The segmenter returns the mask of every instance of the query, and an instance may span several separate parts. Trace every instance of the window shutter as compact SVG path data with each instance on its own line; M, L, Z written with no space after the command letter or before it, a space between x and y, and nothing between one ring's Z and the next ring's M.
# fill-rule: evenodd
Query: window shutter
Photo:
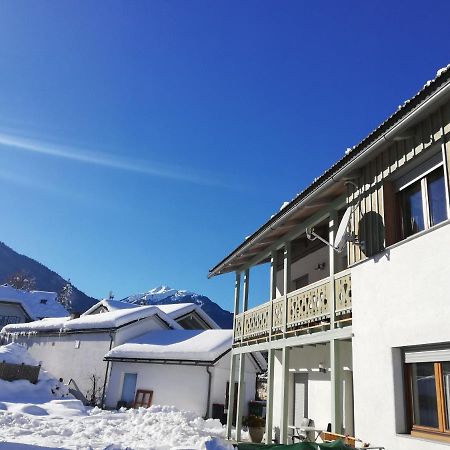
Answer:
M398 219L399 215L397 209L397 205L394 187L392 183L386 180L383 184L384 210L385 241L385 245L386 247L396 243L399 237L398 229L398 225L399 221Z
M405 363L435 362L450 361L450 347L445 349L425 350L415 350L405 351Z

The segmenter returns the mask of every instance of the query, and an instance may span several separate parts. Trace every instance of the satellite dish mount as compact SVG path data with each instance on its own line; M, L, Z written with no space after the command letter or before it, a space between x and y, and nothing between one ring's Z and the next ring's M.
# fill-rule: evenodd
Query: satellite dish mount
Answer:
M347 242L350 242L363 248L364 248L364 242L359 240L355 233L348 231L348 228L351 216L353 212L353 208L349 206L346 210L336 233L334 242L332 244L317 234L312 227L306 229L306 236L308 240L313 241L318 239L325 244L332 248L338 253L340 253L345 249Z

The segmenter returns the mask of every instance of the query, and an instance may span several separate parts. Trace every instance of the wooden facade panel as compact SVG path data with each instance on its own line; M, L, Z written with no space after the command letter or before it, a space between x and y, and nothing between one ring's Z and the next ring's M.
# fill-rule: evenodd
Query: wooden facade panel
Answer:
M413 140L414 138L415 155L416 155L420 154L423 150L424 146L423 147L422 132L420 124L419 126L414 127Z
M441 115L440 111L439 111L431 115L432 134L433 142L436 142L440 140L442 136L442 130Z
M448 104L447 104L441 109L442 113L442 120L444 124L444 133L446 134L450 134L450 103Z
M364 250L353 244L349 244L349 265L381 251L387 246L393 244L396 227L394 218L395 206L395 195L393 187L389 182L389 177L408 162L435 145L442 142L443 130L447 161L450 161L450 103L438 111L429 116L412 129L412 135L404 140L392 142L389 147L366 164L362 170L358 181L359 191L359 196L354 188L349 189L347 203L356 206L350 223L351 231L357 235L359 239L366 241Z

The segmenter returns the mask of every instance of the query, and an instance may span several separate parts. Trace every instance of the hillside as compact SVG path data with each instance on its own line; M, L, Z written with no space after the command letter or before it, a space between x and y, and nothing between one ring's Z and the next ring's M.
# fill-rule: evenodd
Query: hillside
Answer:
M67 282L62 277L39 262L24 255L19 254L0 241L0 283L4 283L10 275L19 272L24 271L34 277L36 283L33 289L47 291L51 291L59 293L61 289ZM74 286L73 293L73 305L75 310L82 313L98 301L88 296L79 290Z
M221 327L227 329L231 329L233 325L233 314L230 312L223 309L209 298L205 296L188 291L172 289L166 286L160 286L145 293L131 295L121 300L125 302L142 305L149 305L185 303L194 303L202 307L205 312L212 317L215 322Z

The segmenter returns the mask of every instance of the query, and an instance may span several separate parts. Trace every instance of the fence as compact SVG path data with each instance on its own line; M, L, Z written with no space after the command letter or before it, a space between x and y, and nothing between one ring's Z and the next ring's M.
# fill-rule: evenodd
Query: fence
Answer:
M8 381L22 380L24 379L29 381L34 384L37 382L41 366L33 366L22 364L12 364L4 362L0 362L0 379Z

